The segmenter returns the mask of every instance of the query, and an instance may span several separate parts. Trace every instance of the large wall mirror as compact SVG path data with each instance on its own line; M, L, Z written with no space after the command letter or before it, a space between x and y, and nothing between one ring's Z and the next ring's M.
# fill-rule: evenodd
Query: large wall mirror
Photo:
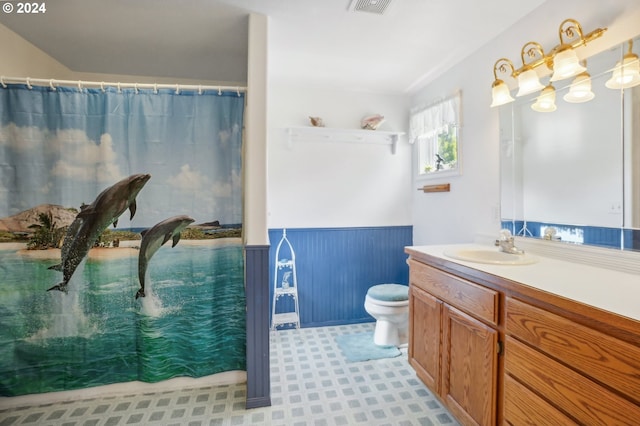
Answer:
M545 236L545 230L556 231L552 238L567 242L604 246L621 249L640 250L640 86L623 89L611 89L605 85L612 75L612 70L629 50L629 42L585 59L594 97L587 102L577 103L565 101L573 79L555 82L556 96L556 109L551 112L536 112L532 107L540 93L518 98L514 102L500 107L501 193L501 214L503 225L517 235L540 238ZM640 35L633 40L633 53L640 54L640 39Z

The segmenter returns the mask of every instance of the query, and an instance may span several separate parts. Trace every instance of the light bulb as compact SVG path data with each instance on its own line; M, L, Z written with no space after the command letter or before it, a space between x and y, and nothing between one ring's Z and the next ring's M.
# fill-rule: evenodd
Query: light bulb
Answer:
M612 89L623 89L633 87L640 84L640 61L638 60L638 56L632 53L627 53L622 61L617 63L613 71L612 76L605 84L606 87Z
M591 80L590 76L587 72L583 72L576 77L570 87L569 91L563 98L566 102L577 103L586 102L594 98L595 96L591 89Z
M545 87L540 83L537 73L534 69L527 69L527 70L518 75L518 80L519 90L516 95L517 97L522 96L541 90Z
M571 77L583 72L587 69L581 65L580 66L579 60L574 50L569 45L565 48L560 50L553 58L553 74L549 81L556 81Z
M535 103L532 105L532 109L539 112L551 112L556 110L555 100L556 96L555 89L552 85L547 85L543 90L541 94L537 99Z
M489 107L494 107L506 104L515 100L511 95L508 86L502 80L496 79L492 86L492 103Z

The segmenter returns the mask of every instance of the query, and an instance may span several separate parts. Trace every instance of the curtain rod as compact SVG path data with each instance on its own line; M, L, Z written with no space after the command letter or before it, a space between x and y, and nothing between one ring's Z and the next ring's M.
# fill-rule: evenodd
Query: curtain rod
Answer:
M445 97L439 97L427 104L426 103L420 104L410 109L410 113L416 113L421 112L430 108L461 96L461 90L459 89L452 94Z
M62 86L69 87L77 87L80 91L84 88L100 88L103 90L107 87L115 87L119 90L123 88L146 89L153 89L157 92L158 89L175 89L177 94L182 90L193 90L201 93L205 90L217 90L219 93L223 91L234 91L238 93L247 91L247 88L242 86L226 86L179 84L135 83L107 82L103 82L75 80L41 79L26 77L12 77L0 76L0 85L5 89L7 83L20 84L26 84L30 89L33 85L40 86L48 86L54 90L58 87Z

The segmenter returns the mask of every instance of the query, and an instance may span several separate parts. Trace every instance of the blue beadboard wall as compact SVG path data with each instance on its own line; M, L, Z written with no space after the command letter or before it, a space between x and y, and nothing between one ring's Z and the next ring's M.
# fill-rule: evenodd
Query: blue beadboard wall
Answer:
M369 287L382 283L396 283L408 285L409 273L404 247L412 245L412 226L392 226L388 227L331 228L286 228L286 235L295 252L301 327L311 327L369 322L374 320L364 310L364 298ZM270 229L270 304L273 300L274 275L276 248L282 237L283 229ZM290 300L280 300L277 305L277 312L293 309Z

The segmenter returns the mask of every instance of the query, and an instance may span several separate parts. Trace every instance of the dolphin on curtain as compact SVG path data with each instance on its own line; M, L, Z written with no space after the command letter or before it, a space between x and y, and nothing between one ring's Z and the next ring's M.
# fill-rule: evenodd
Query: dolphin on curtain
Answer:
M181 232L189 225L194 222L194 219L185 215L179 215L163 220L147 230L142 231L142 238L138 260L138 272L140 287L135 296L136 300L140 297L145 297L145 277L148 264L151 258L159 248L172 238L172 247L176 246L180 240Z
M102 191L90 205L81 209L74 221L67 230L61 251L61 264L55 265L48 268L63 272L63 281L46 291L57 290L66 292L68 284L76 269L88 253L104 230L111 224L117 226L118 219L128 208L133 219L136 209L136 197L140 191L149 180L151 176L147 174L135 174L124 179Z

